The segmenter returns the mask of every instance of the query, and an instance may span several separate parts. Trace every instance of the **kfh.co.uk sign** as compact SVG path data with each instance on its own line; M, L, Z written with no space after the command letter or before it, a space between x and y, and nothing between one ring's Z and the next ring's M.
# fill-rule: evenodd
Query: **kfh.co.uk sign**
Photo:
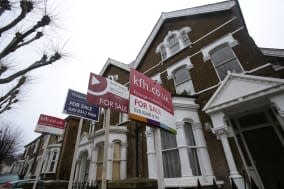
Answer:
M89 83L88 87L87 96L87 101L91 104L97 105L98 106L112 109L119 112L128 113L128 109L129 95L128 88L123 85L110 79L97 75L93 73L90 73Z
M149 78L143 74L131 68L130 75L130 85L129 114L129 118L142 122L150 126L154 126L159 127L168 131L174 134L176 134L175 124L174 119L173 105L172 104L171 93Z

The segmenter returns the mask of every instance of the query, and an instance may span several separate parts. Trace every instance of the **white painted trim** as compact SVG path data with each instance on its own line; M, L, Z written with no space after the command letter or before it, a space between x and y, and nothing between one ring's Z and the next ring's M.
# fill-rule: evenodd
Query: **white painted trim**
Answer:
M168 79L174 78L173 77L173 72L179 68L179 67L186 66L187 69L189 69L193 68L193 66L191 62L189 57L188 56L186 57L175 64L171 66L166 69L168 77Z
M269 88L250 95L249 96L245 96L241 99L243 103L244 102L254 98L256 98L260 96L263 96L274 93L284 90L284 80L282 79L267 77L258 76L241 74L233 73L229 73L226 77L221 83L221 84L209 100L202 110L208 113L214 112L224 108L227 107L240 103L238 99L235 99L225 103L221 105L213 106L215 107L210 107L213 101L218 97L219 93L223 90L227 83L230 79L235 78L250 80L253 80L257 82L266 82L275 83L275 85L274 86Z
M155 75L150 78L154 81L158 81L156 82L160 84L162 83L160 75L160 73L159 73Z
M140 63L143 57L152 43L158 32L163 23L168 19L173 18L196 15L201 14L216 12L229 10L236 5L235 1L226 1L224 2L218 3L191 8L175 11L171 12L163 13L161 15L147 39L139 53L133 65L134 68L136 69Z
M210 55L209 52L214 49L220 45L227 43L230 47L233 47L237 45L238 43L238 41L234 39L231 33L230 33L225 36L217 40L212 43L201 49L201 52L203 56L203 61L205 62L210 59Z
M123 63L110 58L108 58L106 63L104 65L102 69L103 70L101 70L99 75L103 75L104 74L106 70L109 65L114 65L112 66L118 67L124 70L129 72L130 70L130 66L127 64L125 64Z
M265 48L260 48L261 51L264 55L269 56L280 57L284 57L284 51L283 49L279 49Z
M251 70L244 72L247 73L252 73L256 71L260 70L267 67L272 66L271 63L267 63L267 64L262 65Z

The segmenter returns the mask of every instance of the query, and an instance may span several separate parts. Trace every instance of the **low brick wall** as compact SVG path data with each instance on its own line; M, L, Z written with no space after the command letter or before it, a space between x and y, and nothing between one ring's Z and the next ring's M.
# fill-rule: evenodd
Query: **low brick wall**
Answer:
M108 189L158 189L158 187L157 180L144 178L129 178L129 179L113 181L109 181L108 184Z

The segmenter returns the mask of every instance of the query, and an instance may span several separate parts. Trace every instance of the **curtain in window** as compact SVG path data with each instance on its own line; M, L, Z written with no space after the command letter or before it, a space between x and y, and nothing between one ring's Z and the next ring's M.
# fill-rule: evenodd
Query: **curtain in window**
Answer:
M168 39L168 43L171 53L173 54L179 50L180 50L180 47L177 36L178 35L175 34L171 35Z
M167 54L166 49L163 45L160 47L160 51L162 60L166 59L167 58Z
M187 123L184 124L184 129L187 143L188 147L188 154L191 167L192 171L192 173L194 176L198 176L201 175L200 167L199 164L198 160L197 151L196 145L192 128L191 124Z
M170 178L181 177L181 167L179 153L177 147L176 136L172 134L165 131L161 130L161 137L162 153L163 161L164 177L166 178Z
M119 180L120 178L120 160L121 154L120 147L120 143L116 142L113 145L113 161L112 176L113 180Z
M226 44L222 44L224 45L219 46L211 51L210 54L212 62L213 63L218 74L220 79L223 80L226 76L228 71L235 72L233 73L238 73L242 72L242 69L239 63L237 58L234 53L231 47Z
M182 83L190 79L191 79L189 72L188 68L187 70L186 67L187 66L183 66L179 68L174 72L174 76L175 84L177 85Z
M102 178L102 174L103 162L103 158L104 146L105 145L102 144L98 145L98 151L97 166L97 180L101 180Z
M184 46L186 46L190 44L190 41L187 33L186 32L182 32L181 35L181 36Z
M88 179L89 175L90 161L86 159L85 158L86 163L85 167L84 180L84 181L88 181L89 177Z

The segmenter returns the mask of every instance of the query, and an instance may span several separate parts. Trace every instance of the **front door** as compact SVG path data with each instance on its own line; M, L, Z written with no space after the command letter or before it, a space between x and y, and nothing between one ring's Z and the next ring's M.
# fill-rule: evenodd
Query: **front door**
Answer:
M248 171L251 177L258 186L259 188L272 189L277 189L284 188L284 141L283 130L280 126L277 120L271 110L265 110L265 111L250 113L233 119L234 126L237 136L239 145L246 160Z

